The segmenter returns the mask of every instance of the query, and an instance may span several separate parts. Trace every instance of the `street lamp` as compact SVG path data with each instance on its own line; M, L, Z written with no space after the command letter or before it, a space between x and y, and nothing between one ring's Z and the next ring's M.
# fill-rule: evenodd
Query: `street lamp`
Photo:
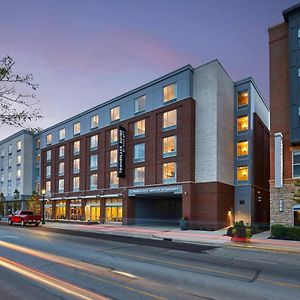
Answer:
M41 192L42 194L42 224L45 224L45 198L46 190L44 189L43 188Z

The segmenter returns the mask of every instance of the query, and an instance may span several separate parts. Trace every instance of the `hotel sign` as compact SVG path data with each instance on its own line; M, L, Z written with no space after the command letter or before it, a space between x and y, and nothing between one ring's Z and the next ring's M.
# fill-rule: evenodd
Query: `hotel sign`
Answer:
M144 195L149 194L160 194L169 193L178 194L182 194L182 187L181 185L177 185L175 186L163 186L157 187L141 188L129 189L128 192L128 196Z
M118 156L117 161L118 173L118 177L120 177L124 178L125 176L125 166L126 148L126 131L124 127L120 126L119 125L118 132L118 149L117 154Z

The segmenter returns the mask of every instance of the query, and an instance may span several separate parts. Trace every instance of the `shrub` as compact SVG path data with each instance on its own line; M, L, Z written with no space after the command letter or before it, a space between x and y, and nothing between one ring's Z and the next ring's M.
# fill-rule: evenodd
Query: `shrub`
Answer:
M232 231L232 236L238 237L241 238L250 238L251 236L251 228L246 226L243 221L239 221L234 223Z
M275 238L280 238L294 240L299 240L300 242L300 227L286 227L283 225L277 224L271 226L271 237L277 239Z
M289 227L287 228L286 229L286 237L293 240L299 240L300 242L300 227Z
M284 225L278 224L276 224L271 226L271 237L276 238L284 237L286 233L286 227Z
M233 235L233 227L229 227L227 230L227 234L226 235L230 237L234 236Z

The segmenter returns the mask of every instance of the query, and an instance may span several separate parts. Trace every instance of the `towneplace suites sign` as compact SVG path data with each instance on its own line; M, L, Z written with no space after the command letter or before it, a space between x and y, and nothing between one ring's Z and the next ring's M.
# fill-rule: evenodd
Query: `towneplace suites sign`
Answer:
M117 162L118 172L118 177L120 177L124 178L125 176L125 165L126 147L126 131L124 127L120 126L118 128L118 154Z

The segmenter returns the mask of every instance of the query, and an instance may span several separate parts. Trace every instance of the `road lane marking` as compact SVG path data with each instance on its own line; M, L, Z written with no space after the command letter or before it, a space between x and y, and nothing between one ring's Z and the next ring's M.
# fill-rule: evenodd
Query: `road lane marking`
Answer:
M3 267L21 275L48 286L52 287L61 291L68 294L75 296L75 297L87 300L105 300L110 298L99 295L82 288L76 286L60 279L56 279L56 278L31 268L25 266L15 262L2 257L0 257L0 265Z
M127 277L133 279L138 279L138 277L132 274L125 272L114 270L111 272L113 273Z

